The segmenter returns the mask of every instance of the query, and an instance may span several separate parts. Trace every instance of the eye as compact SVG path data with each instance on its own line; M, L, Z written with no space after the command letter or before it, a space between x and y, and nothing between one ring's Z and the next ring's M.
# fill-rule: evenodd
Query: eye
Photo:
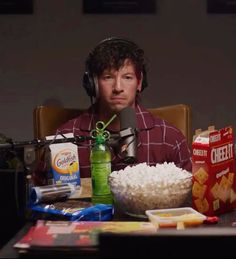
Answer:
M132 80L133 78L133 76L129 75L125 75L124 79L125 78L127 80Z
M103 80L107 80L112 79L112 76L110 75L105 75L101 78L103 78Z

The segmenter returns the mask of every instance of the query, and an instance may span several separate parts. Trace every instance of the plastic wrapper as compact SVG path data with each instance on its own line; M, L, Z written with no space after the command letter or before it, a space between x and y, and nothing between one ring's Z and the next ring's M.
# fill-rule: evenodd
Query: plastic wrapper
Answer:
M65 184L58 184L52 185L40 186L32 187L30 197L30 201L32 204L36 204L44 202L50 202L59 200L67 198L71 196L75 191L75 187L73 184L67 183Z
M102 204L98 204L93 206L90 202L76 201L70 201L66 202L59 202L52 204L37 204L31 206L31 218L34 220L40 219L49 220L59 220L80 221L109 221L113 219L114 210L112 205Z

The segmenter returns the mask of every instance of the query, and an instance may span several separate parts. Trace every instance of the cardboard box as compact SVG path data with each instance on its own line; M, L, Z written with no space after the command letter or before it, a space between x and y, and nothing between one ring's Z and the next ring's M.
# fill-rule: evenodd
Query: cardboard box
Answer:
M193 176L192 199L193 208L202 213L209 216L221 214L233 210L236 206L236 188L235 165L234 142L233 130L231 126L216 130L213 127L209 127L207 131L197 131L192 144L193 155L192 156L193 167L192 168Z
M80 171L77 145L70 142L60 143L53 143L53 140L62 138L62 136L47 136L46 139L48 140L52 140L52 142L49 146L51 153L51 168L53 175L53 179L52 184L57 184L70 183L76 186L76 191L68 198L79 198L81 193ZM72 138L74 137L73 133L68 133L63 136L67 138Z

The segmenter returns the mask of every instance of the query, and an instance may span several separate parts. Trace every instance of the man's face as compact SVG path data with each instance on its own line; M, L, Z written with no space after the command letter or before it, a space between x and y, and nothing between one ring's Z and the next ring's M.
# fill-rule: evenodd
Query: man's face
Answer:
M109 70L104 70L102 74L98 78L98 82L99 100L100 104L103 109L108 109L113 112L117 112L121 111L124 107L130 106L134 107L135 103L136 93L141 90L142 80L138 79L133 64L127 60L126 60L123 67L118 70L113 69Z

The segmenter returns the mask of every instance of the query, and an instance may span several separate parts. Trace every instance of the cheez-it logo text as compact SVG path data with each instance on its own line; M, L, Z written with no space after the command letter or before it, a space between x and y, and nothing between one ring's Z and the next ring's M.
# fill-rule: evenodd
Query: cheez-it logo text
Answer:
M214 164L225 161L229 159L233 158L233 144L231 143L228 144L217 148L213 148L211 151L211 163Z

